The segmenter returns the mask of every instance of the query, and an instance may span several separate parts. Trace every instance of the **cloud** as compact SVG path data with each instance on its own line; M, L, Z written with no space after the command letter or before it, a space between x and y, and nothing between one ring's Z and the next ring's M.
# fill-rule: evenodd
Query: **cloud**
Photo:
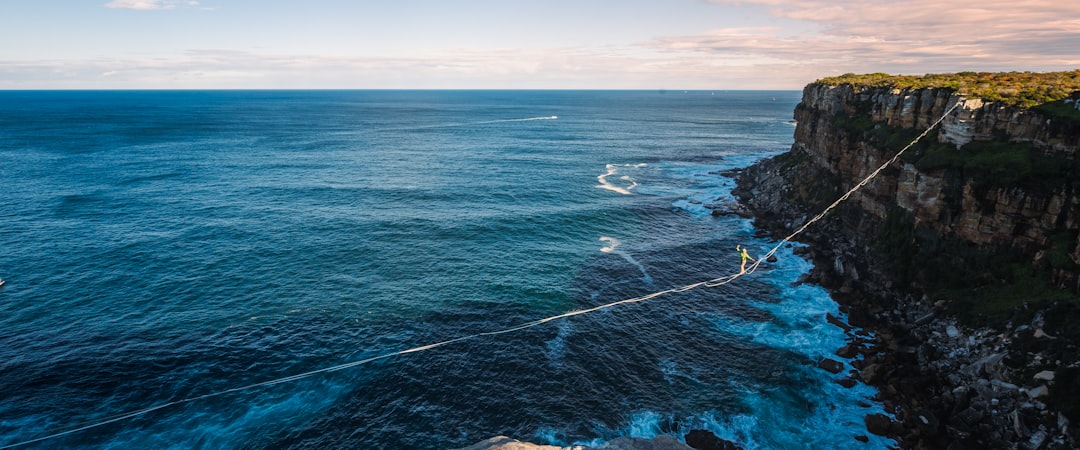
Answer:
M389 88L433 88L490 89L535 88L539 89L586 88L636 89L717 87L717 77L713 64L706 58L699 59L674 56L646 57L625 49L548 48L504 48L500 49L450 48L402 56L333 56L302 54L277 54L215 49L194 50L175 55L150 58L109 58L74 60L0 61L0 89L64 88L69 89L212 88Z
M174 9L179 3L189 7L198 7L200 2L192 0L114 0L103 5L108 8L121 9L148 10L157 10Z
M122 9L151 10L170 9L174 7L174 3L163 0L114 0L104 5L104 6L109 8Z
M940 2L936 0L874 0L855 2L836 2L829 0L708 0L712 3L759 10L774 18L811 25L811 31L790 31L782 29L721 29L697 35L662 37L647 44L654 48L669 51L695 52L720 56L730 55L787 61L793 64L818 63L831 72L858 71L881 71L899 73L920 73L963 70L1062 70L1080 67L1080 2L1061 2L1057 0L983 0L979 2Z
M549 47L491 48L420 48L389 57L354 54L329 55L312 52L235 51L204 49L141 58L134 55L82 60L0 60L0 89L49 88L476 88L747 89L797 89L818 78L850 72L881 72L912 74L963 71L1029 70L1034 71L1073 70L1080 66L1080 2L984 0L978 3L937 4L937 0L872 0L845 3L820 0L708 0L746 18L744 26L658 37L632 44ZM134 9L204 8L191 0L115 0L107 6Z

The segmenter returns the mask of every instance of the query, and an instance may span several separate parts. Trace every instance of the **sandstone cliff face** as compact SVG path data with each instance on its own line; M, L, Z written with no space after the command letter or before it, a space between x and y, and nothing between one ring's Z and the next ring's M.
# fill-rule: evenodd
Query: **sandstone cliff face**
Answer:
M795 111L797 125L792 150L742 170L735 193L758 219L757 225L784 237L877 169L949 110L941 124L900 160L798 237L816 263L811 280L831 289L853 325L873 331L875 343L857 366L857 377L878 387L903 448L1076 448L1080 410L1070 399L1080 380L1080 334L1077 327L1080 305L1072 299L1028 304L1030 287L1039 284L1021 276L1006 280L1019 266L1059 287L1080 292L1080 157L1080 126L1073 120L1051 117L1034 110L963 98L950 89L891 90L810 84ZM981 308L980 317L998 316L974 331L949 316ZM994 289L1016 298L994 304ZM1056 373L1059 381L1043 384L1042 373Z
M1048 164L1075 168L1080 144L1080 130L1066 122L1047 117L1032 109L1005 106L961 97L950 89L897 90L893 89L856 89L848 85L834 86L811 84L804 89L802 101L795 110L797 125L792 154L803 159L795 169L785 173L767 163L754 172L753 193L744 190L744 196L756 209L774 209L783 201L821 207L821 200L813 197L842 193L873 171L909 141L883 143L870 136L883 130L899 130L912 138L938 120L953 104L959 104L941 123L938 130L926 138L957 148L972 142L1029 143L1033 156ZM1068 256L1073 264L1055 264L1057 284L1076 286L1077 272L1072 266L1080 262L1080 243L1076 237L1080 226L1080 191L1068 180L1055 184L1029 182L1009 185L981 182L960 168L921 170L909 160L901 162L896 169L883 172L875 181L851 198L866 213L882 220L898 207L911 214L916 226L980 246L992 245L1013 248L1034 265L1044 264L1051 250ZM774 188L787 198L775 198ZM844 126L861 119L861 126Z

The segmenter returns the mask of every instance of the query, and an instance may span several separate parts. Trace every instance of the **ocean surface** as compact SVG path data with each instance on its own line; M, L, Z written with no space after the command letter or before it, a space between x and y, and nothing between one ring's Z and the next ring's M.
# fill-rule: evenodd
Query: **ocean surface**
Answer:
M733 180L720 174L789 149L798 91L0 91L0 277L8 282L0 289L0 447L116 449L265 448L440 449L462 447L499 434L542 444L599 444L620 436L651 437L705 429L750 449L885 448L893 442L866 433L862 417L882 410L869 387L842 388L815 363L845 344L842 330L825 322L826 313L844 317L822 287L795 283L811 266L784 247L778 261L728 285L694 289L496 335L483 335L416 352L399 352L736 273L739 242L760 256L776 243L754 236L750 219L710 216L707 204L730 202Z

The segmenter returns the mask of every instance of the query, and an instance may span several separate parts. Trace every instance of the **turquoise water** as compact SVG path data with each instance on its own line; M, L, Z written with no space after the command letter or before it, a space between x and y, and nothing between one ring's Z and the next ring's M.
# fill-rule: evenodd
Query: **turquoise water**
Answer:
M881 411L869 387L842 388L814 364L844 343L842 331L823 322L837 307L820 287L792 283L810 267L785 248L778 263L723 287L705 288L556 321L510 334L479 338L268 386L234 389L723 276L738 269L737 242L763 254L773 242L754 238L749 219L711 216L703 204L729 200L733 181L718 174L790 148L794 127L789 124L799 91L654 92L630 91L0 91L0 276L8 281L0 290L0 446L14 444L171 402L180 403L19 448L454 448L500 434L544 444L598 444L619 436L649 437L703 427L749 448L885 448L888 440L857 444L864 414Z

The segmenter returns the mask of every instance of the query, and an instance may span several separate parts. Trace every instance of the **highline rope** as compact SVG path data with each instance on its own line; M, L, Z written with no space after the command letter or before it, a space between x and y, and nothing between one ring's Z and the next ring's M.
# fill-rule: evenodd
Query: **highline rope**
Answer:
M471 339L510 333L533 327L556 320L590 313L626 304L643 302L667 294L683 292L702 287L716 287L730 283L743 276L753 273L760 266L762 262L772 256L784 245L806 230L809 226L823 218L831 211L857 191L865 186L882 171L898 160L903 153L913 146L944 120L948 115L960 105L959 100L911 142L821 212L784 238L765 254L757 259L744 271L713 279L610 303L586 309L577 310L529 322L501 330L482 332L338 365L262 382L168 402L142 409L115 415L78 425L71 429L50 434L30 440L0 446L0 450L8 449L52 439L128 419L173 406L220 396L232 393L294 381L319 374L334 372L397 356L419 352Z

